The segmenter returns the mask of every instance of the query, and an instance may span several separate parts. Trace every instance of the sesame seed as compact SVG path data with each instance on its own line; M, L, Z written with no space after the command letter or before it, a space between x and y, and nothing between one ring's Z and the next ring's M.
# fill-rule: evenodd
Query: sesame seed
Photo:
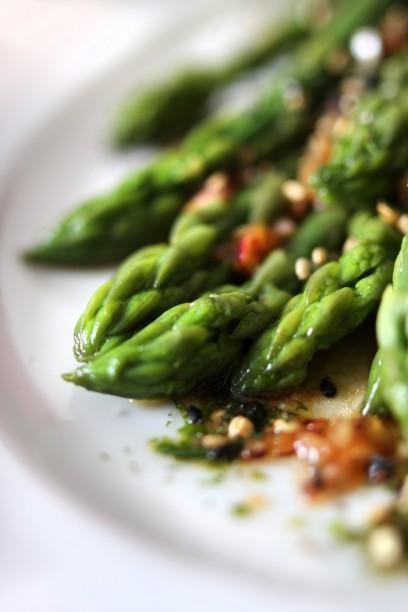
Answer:
M378 214L382 217L384 221L390 224L395 225L399 219L399 213L394 209L384 202L379 202L376 207Z
M310 277L311 271L311 264L310 260L304 257L303 257L296 259L295 266L295 273L299 280L305 280Z
M374 527L380 523L382 523L387 520L390 516L392 512L392 506L384 504L379 504L370 508L369 511L368 518L367 516L368 523Z
M282 419L276 419L273 424L273 429L274 433L293 433L299 429L300 425L295 421L289 421Z
M289 238L295 233L296 229L296 223L292 219L288 218L281 218L276 221L274 228L279 235L284 238Z
M220 435L216 434L207 434L202 437L201 442L201 443L204 448L213 449L218 448L224 445L226 441L226 440L225 436Z
M369 537L367 542L368 552L372 560L379 568L387 570L394 568L402 561L403 555L403 544L401 536L397 529L389 525L384 525L373 530Z
M352 237L346 238L348 239L344 242L343 249L343 253L348 252L354 248L359 244L359 242L356 238L351 236Z
M322 247L317 247L313 249L311 256L312 262L313 262L315 266L320 266L327 262L328 258L328 253L326 248Z
M213 411L210 416L210 421L215 425L221 425L225 418L226 414L225 410L223 409L218 409L214 411Z
M282 192L285 197L291 202L298 203L304 202L309 200L310 194L307 188L303 184L298 181L292 180L288 180L283 183L282 188Z
M254 433L254 426L251 420L244 416L238 415L233 418L230 422L228 428L228 437L232 439L239 438L246 438Z
M399 218L396 224L398 229L404 234L408 234L408 214L404 214L399 217Z

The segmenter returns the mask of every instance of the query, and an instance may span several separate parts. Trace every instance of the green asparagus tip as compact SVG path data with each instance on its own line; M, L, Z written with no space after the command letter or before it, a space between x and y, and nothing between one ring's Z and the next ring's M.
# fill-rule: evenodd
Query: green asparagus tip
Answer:
M40 244L22 253L21 257L26 263L44 265L62 265L72 263L65 260L64 253L59 249L55 249L48 243L40 243Z
M76 381L76 376L75 372L70 372L62 374L62 377L65 381L75 383Z
M35 248L22 252L21 257L25 262L30 263L39 263L43 261L44 261L44 255L42 251L41 247L33 247Z

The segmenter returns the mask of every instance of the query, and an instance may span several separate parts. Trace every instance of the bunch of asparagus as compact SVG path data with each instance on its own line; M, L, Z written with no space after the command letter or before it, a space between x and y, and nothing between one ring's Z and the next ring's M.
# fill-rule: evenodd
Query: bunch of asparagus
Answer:
M327 64L331 54L344 46L357 28L376 20L390 4L390 0L345 0L340 5L331 21L295 48L274 77L271 86L254 107L238 115L210 117L190 132L179 147L163 154L148 167L131 175L110 193L90 200L62 220L43 243L29 251L25 257L31 261L53 264L86 265L119 260L142 246L166 239L171 225L186 201L206 178L214 171L235 169L251 161L261 160L286 150L300 139L311 127L323 96L339 76L328 69Z
M406 339L408 287L408 242L402 238L401 212L387 207L389 214L373 212L379 199L394 200L397 196L396 184L408 166L408 64L405 51L384 61L374 87L371 82L354 110L343 117L343 130L331 134L330 152L307 184L291 183L298 193L288 197L288 185L295 179L301 139L309 134L342 75L328 69L330 55L344 48L357 28L377 21L392 2L388 0L345 0L336 7L333 20L313 33L292 24L259 49L219 71L199 71L170 82L136 100L124 113L117 140L123 145L146 139L168 140L180 136L204 114L210 94L229 80L285 50L286 60L274 73L272 85L254 107L234 117L210 116L187 135L178 148L163 153L152 165L133 175L107 195L91 200L65 218L46 241L28 253L29 260L42 263L89 265L128 257L110 280L97 289L75 327L74 353L84 364L64 379L95 391L134 398L176 397L221 385L233 398L268 397L299 385L307 377L308 365L316 353L333 345L367 319L381 303L378 320L379 352L372 367L365 411L390 411L401 423L408 438ZM248 281L236 264L241 236L251 236L256 271ZM387 288L394 268L393 288Z

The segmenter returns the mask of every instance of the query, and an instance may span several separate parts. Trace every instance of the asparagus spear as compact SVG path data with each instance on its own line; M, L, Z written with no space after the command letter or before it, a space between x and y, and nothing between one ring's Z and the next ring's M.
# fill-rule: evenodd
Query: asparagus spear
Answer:
M374 415L383 416L387 415L388 410L385 404L382 386L382 378L381 374L382 370L382 355L379 349L374 357L374 358L371 366L365 395L362 408L362 413L365 415Z
M146 247L124 262L111 281L98 288L76 325L74 336L74 352L78 361L86 361L95 357L99 350L104 350L119 342L111 337L135 330L174 305L193 299L205 290L218 286L226 276L226 268L206 270L215 246L236 223L246 220L266 223L276 218L283 210L284 204L281 191L284 176L273 169L261 173L241 192L234 196L222 187L222 177L216 175L210 182L219 184L221 189L218 194L216 186L198 195L199 207L189 208L181 215L172 232L168 246ZM309 255L316 246L324 246L330 250L337 250L343 242L345 230L346 215L344 209L332 207L326 210L311 213L300 225L287 247L293 265L296 257Z
M169 244L146 247L129 258L121 265L112 280L97 289L76 326L74 351L78 361L86 361L94 356L110 336L133 331L174 305L192 300L205 290L220 285L226 279L226 268L211 270L211 260L215 247L233 227L255 216L257 220L269 221L281 208L283 199L280 186L285 178L274 169L258 174L247 187L235 194L233 186L226 176L218 174L212 177L180 216L171 233Z
M288 252L297 257L309 256L315 247L323 246L332 251L337 251L343 243L345 235L347 215L344 208L334 206L323 210L311 212L299 226L293 237L289 242L287 246Z
M63 377L69 381L95 391L128 397L144 398L173 396L188 392L198 387L203 381L212 380L223 375L239 356L245 339L257 333L279 314L290 295L272 284L274 280L285 286L284 278L294 276L291 262L285 263L286 257L283 251L275 251L264 264L260 272L261 283L257 277L245 287L229 287L202 297L191 303L176 305L131 338ZM264 284L267 277L268 285Z
M144 170L137 172L109 194L90 201L66 217L50 234L47 240L27 253L28 261L58 264L88 264L120 259L141 246L162 240L167 234L173 220L185 201L202 181L215 169L235 166L240 163L243 151L254 159L261 158L289 145L310 126L314 110L320 102L322 94L335 77L326 71L327 56L344 43L358 26L376 19L389 4L391 0L360 0L356 2L350 0L342 3L335 18L296 50L290 60L276 77L272 87L254 108L233 117L219 117L205 122L188 137L180 148L164 154ZM290 104L290 94L294 86L304 94L300 105Z
M369 211L361 211L354 214L349 223L348 231L350 235L360 241L370 239L374 242L383 246L388 252L390 256L395 257L401 245L402 235L394 226L384 220L379 216L373 216ZM387 410L382 391L381 373L382 369L382 360L381 351L377 351L372 363L367 384L367 388L363 402L362 410L363 414L368 415L368 414L382 416L387 415Z
M331 262L323 266L310 277L303 292L292 299L287 305L279 321L272 327L266 330L253 345L244 361L236 372L233 381L233 392L237 395L255 396L272 394L297 385L306 377L308 364L316 352L328 348L360 324L378 303L391 274L391 264L384 249L380 246L366 242L359 245L341 257L338 262Z
M397 255L401 245L402 233L391 224L384 220L381 216L375 215L368 211L359 211L351 217L348 227L348 234L360 241L368 240L381 245L394 257Z
M408 97L406 55L403 62L400 58L393 60L388 70L385 70L382 82L378 89L364 96L353 113L346 133L336 139L332 156L328 164L320 168L310 180L320 200L329 203L340 203L352 210L362 205L374 205L380 198L389 198L394 182L392 178L404 169L408 161Z
M115 128L114 141L120 148L148 141L165 143L181 137L198 121L207 114L209 98L218 90L246 72L270 61L278 55L290 49L306 37L308 30L297 21L293 21L278 28L276 27L254 48L247 51L222 68L192 68L142 92L133 95L120 111Z
M362 410L364 415L382 415L387 413L389 406L397 418L399 418L400 403L395 399L395 383L389 394L389 386L393 380L393 367L396 376L402 362L398 363L398 359L402 359L401 354L397 352L402 348L397 342L397 331L396 326L402 321L404 300L406 301L408 293L408 238L405 237L395 263L393 277L393 289L388 288L383 298L377 320L377 334L380 347L375 357L371 368L365 397ZM395 355L389 350L394 343ZM386 336L387 333L391 334L387 340ZM388 348L383 351L383 345ZM404 425L406 435L408 432ZM400 333L404 333L401 327ZM396 406L395 412L393 406Z

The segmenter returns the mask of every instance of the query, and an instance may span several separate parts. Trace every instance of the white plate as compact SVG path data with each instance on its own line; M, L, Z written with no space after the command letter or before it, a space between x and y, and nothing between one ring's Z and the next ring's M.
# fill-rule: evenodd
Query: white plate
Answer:
M326 527L340 513L359 522L378 492L362 492L339 504L309 509L297 493L296 477L291 465L283 464L266 467L267 481L255 481L250 477L251 467L232 468L222 484L211 483L211 472L198 466L179 465L152 452L147 443L148 438L174 432L180 422L172 406L134 406L125 400L89 393L62 382L59 374L74 367L71 349L73 325L91 293L111 272L107 270L77 272L29 268L21 263L18 253L36 241L47 226L75 202L110 185L128 169L146 160L147 150L123 156L112 153L101 141L109 115L128 84L129 60L109 72L60 106L32 139L4 185L1 202L0 265L1 309L0 313L1 413L4 434L19 454L45 479L58 487L60 495L67 494L72 503L108 520L111 527L126 533L126 537L155 554L161 551L202 578L201 605L214 590L214 571L218 577L217 594L230 588L232 579L239 603L247 609L257 593L257 610L276 605L290 609L340 610L348 608L359 610L403 610L408 588L404 575L380 580L366 565L359 551L333 542ZM188 41L172 46L165 42L139 59L138 80L153 72L160 73L189 50ZM230 515L233 504L258 491L268 498L268 507L248 519L238 519ZM174 600L165 601L168 609L188 610L189 606ZM301 516L305 526L293 527Z

